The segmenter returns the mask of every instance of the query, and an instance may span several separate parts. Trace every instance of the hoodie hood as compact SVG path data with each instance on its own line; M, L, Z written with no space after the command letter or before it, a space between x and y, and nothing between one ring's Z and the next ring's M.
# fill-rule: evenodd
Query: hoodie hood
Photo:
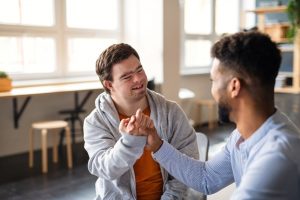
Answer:
M158 133L163 133L167 131L167 127L162 123L158 123L158 122L167 121L168 115L169 111L169 107L167 103L168 102L162 95L151 90L147 89L147 93L146 94L149 105L151 112L150 117L154 122L154 124L157 129ZM120 121L118 112L111 97L107 92L103 92L96 98L95 102L95 106L98 113L103 116L104 119L108 119L109 123L112 123L113 126L119 126Z
M101 114L101 115L105 115L114 126L118 126L120 122L118 112L111 97L107 92L103 92L97 97L95 101L95 105L97 112Z

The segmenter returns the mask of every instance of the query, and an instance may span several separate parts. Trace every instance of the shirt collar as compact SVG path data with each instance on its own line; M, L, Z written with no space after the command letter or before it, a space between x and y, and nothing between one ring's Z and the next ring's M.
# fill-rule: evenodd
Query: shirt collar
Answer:
M265 136L269 133L267 132L272 129L278 120L278 118L281 118L281 112L276 109L275 113L268 118L246 141L241 136L238 140L236 144L236 147L243 151L246 151L248 154L252 147L254 146Z

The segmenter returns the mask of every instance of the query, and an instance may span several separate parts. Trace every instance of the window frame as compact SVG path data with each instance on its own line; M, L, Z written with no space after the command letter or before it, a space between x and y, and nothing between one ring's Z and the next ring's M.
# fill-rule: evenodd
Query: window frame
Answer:
M211 28L211 33L207 34L196 34L186 33L184 29L184 15L185 17L184 8L184 3L181 10L181 22L182 38L183 38L181 42L182 50L181 52L182 58L180 71L181 75L187 75L202 74L206 74L210 73L211 66L211 62L209 65L205 66L201 66L189 67L185 65L186 52L185 51L185 42L188 40L205 40L210 41L212 45L219 39L221 35L217 34L216 29L216 0L211 0ZM238 10L239 15L241 13L241 9L242 3L243 2L239 1ZM238 24L241 24L241 20L239 18L238 20Z
M117 0L117 30L102 30L96 29L74 28L67 27L66 18L67 14L66 5L66 0L53 0L54 6L53 5L54 25L52 26L38 26L24 25L4 24L0 24L0 36L11 36L44 37L49 37L54 39L55 43L55 56L56 70L50 73L18 74L9 74L14 81L20 81L46 79L63 79L82 78L86 77L88 79L93 76L95 77L95 72L93 69L92 71L76 72L68 71L68 39L73 37L92 38L113 38L120 42L123 36L124 28L123 29L124 4L122 0Z

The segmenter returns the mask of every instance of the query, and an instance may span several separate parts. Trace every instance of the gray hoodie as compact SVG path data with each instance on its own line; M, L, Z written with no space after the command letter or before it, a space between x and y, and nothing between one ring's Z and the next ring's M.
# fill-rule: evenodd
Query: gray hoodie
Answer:
M104 92L97 97L95 102L96 108L86 118L84 122L84 134L85 148L89 155L88 168L89 172L98 177L95 185L96 189L96 199L119 199L128 200L136 199L136 187L133 166L136 161L143 153L144 147L146 143L146 136L134 136L127 134L121 134L118 129L120 121L118 113L112 100L109 94ZM150 107L151 112L150 117L153 121L159 136L163 139L167 141L177 149L187 155L194 158L198 158L198 152L195 133L194 129L189 125L187 117L179 106L174 102L168 101L161 95L152 91L148 90L147 97ZM164 182L163 195L160 199L183 199L186 191L186 186L176 180L172 177L161 167L162 178Z

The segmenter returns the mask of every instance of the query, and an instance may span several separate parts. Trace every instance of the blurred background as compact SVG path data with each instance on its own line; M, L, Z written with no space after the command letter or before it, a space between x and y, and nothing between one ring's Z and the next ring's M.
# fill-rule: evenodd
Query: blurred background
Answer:
M94 186L95 178L87 172L86 166L88 158L83 148L82 129L82 120L94 107L94 100L102 90L95 72L95 62L101 52L113 43L127 42L138 51L149 80L154 84L154 89L170 99L178 102L183 108L195 129L206 134L210 140L210 156L216 153L223 145L230 133L234 128L233 124L223 125L218 122L217 107L211 97L209 73L211 67L210 48L221 36L245 30L255 29L269 34L282 50L283 59L276 85L276 105L290 116L299 125L299 115L300 70L299 61L299 53L293 39L286 36L291 25L286 10L289 1L253 0L109 0L0 0L0 71L5 72L12 82L12 89L0 93L0 199L72 199L91 199L94 194ZM60 144L58 164L49 163L49 174L41 174L41 153L40 134L35 134L35 168L28 168L28 150L29 146L28 133L33 122L54 119L67 120L73 127L73 170L67 170L63 137ZM77 84L96 83L100 88L76 89L44 93L45 86ZM228 199L232 191L232 186L228 191L209 197L211 199ZM60 111L67 110L75 111L75 116L69 113L65 115ZM76 109L79 102L83 102L80 113ZM35 90L30 93L20 94L26 89ZM37 193L37 188L42 191Z

